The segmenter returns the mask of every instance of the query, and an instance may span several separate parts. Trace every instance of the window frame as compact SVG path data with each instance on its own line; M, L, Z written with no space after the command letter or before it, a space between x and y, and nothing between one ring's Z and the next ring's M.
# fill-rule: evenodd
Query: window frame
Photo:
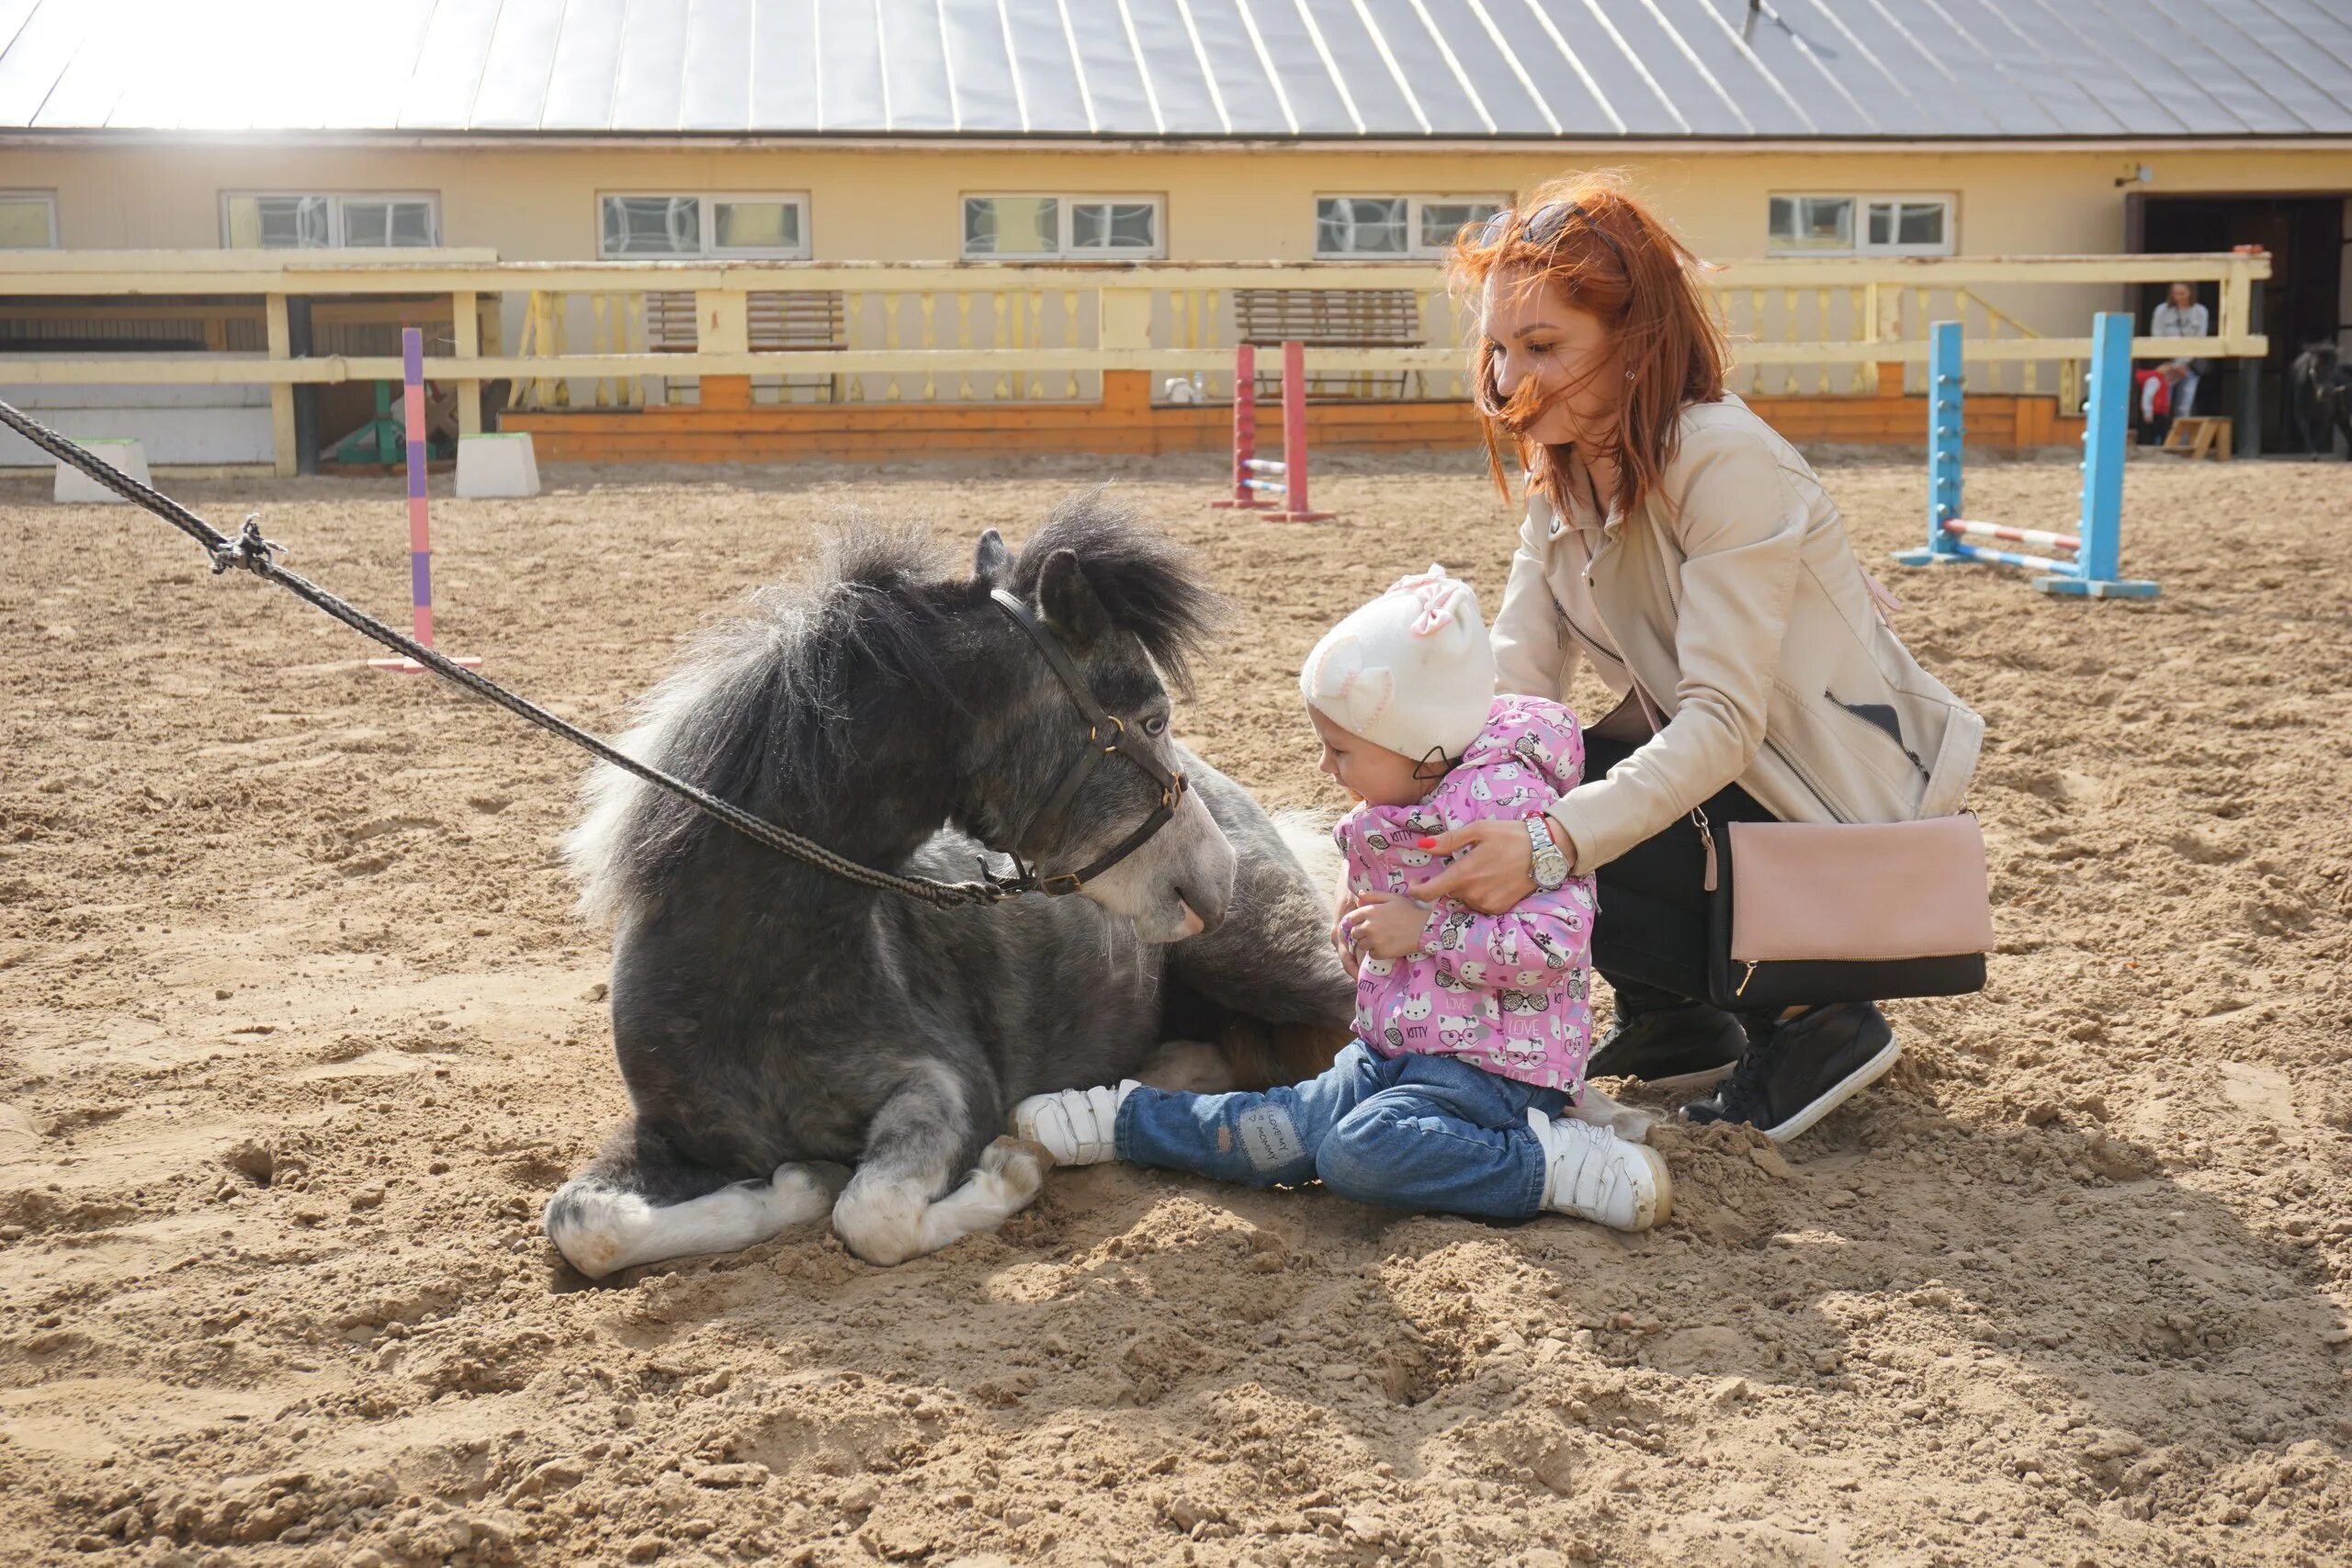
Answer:
M754 259L806 261L811 259L813 248L812 203L807 190L758 190L629 187L596 190L592 209L595 254L601 260L709 259L714 260ZM604 205L606 200L646 199L675 200L684 198L697 202L697 250L658 254L608 252L605 247ZM716 209L719 204L783 204L797 208L800 240L796 247L719 247Z
M1421 242L1424 208L1431 204L1492 205L1499 210L1510 210L1515 198L1508 193L1463 193L1349 190L1315 192L1310 220L1310 251L1314 260L1348 263L1434 259L1445 254L1445 247L1424 245ZM1319 209L1324 201L1393 201L1401 199L1406 202L1406 248L1397 252L1326 251L1321 246L1322 214Z
M958 260L978 262L1110 262L1163 260L1168 254L1167 200L1165 195L1138 192L992 189L959 192L956 208ZM970 251L967 247L969 205L975 201L1051 200L1057 203L1057 250L1050 252ZM1079 248L1074 244L1075 209L1080 205L1142 205L1152 210L1153 243L1146 248Z
M1800 259L1857 257L1950 256L1957 254L1958 197L1950 191L1875 191L1819 188L1768 191L1766 252L1769 257ZM1854 212L1854 237L1850 247L1820 249L1784 246L1773 237L1770 225L1770 204L1776 200L1837 200L1851 201ZM1934 244L1891 243L1874 245L1868 237L1871 207L1893 204L1899 209L1901 205L1938 204L1943 210L1943 240Z
M438 249L445 245L439 192L421 190L234 188L222 190L218 194L222 250L239 249L232 242L231 203L238 199L321 198L328 204L328 242L323 247L252 247L260 250L356 249ZM347 243L344 208L346 201L379 202L419 202L428 207L432 236L425 246L354 247Z
M0 187L0 202L14 203L40 202L44 208L48 220L48 240L46 245L35 247L0 247L6 250L56 250L61 248L56 194L54 189Z

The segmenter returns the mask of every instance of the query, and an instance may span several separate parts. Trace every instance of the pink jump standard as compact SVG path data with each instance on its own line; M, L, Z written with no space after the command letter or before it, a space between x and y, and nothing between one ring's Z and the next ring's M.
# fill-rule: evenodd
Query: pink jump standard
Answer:
M1244 344L1236 348L1233 442L1233 495L1209 503L1216 508L1261 511L1272 520L1302 522L1331 519L1336 513L1311 510L1308 498L1304 344L1293 340L1283 344L1283 460L1265 460L1256 457L1256 364L1254 345ZM1268 495L1281 495L1281 502L1260 499Z
M406 462L412 570L413 636L417 644L433 647L433 604L426 474L426 433L420 328L402 329ZM426 667L407 658L369 660L370 668L406 673L423 672ZM479 668L482 660L475 657L453 657L451 661L466 668Z

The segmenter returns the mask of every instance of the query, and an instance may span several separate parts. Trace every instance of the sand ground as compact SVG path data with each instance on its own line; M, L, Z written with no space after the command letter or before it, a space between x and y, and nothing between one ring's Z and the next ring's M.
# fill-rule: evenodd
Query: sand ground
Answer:
M0 1560L237 1563L577 1562L2316 1563L2352 1561L2352 970L2351 469L2342 465L2132 466L2126 564L2165 585L2154 605L2059 604L1980 570L1902 578L1904 633L1992 725L1975 801L1993 847L2001 950L1983 997L1893 1007L1908 1055L1892 1079L1781 1155L1737 1134L1662 1135L1681 1188L1673 1222L1634 1239L1554 1220L1510 1230L1109 1168L1062 1174L1001 1233L888 1271L854 1262L822 1228L583 1290L537 1235L537 1207L624 1108L602 1005L605 940L574 922L551 844L570 817L576 754L428 681L368 673L353 635L245 578L215 581L180 536L129 508L57 510L26 479L0 486ZM583 723L610 731L698 622L797 561L844 507L1019 534L1098 467L1046 461L1023 468L560 470L533 502L437 502L443 642ZM1329 621L1401 571L1441 558L1497 596L1512 522L1466 460L1340 460L1318 487L1346 525L1270 525L1206 511L1214 462L1120 465L1123 492L1203 552L1242 618L1181 728L1272 805L1325 801L1292 693L1296 660ZM257 506L295 567L377 608L401 604L407 578L396 479L176 486L223 524ZM1917 460L1829 456L1824 468L1869 558L1913 539L1925 490ZM1973 512L2064 526L2075 475L2053 461L1975 466Z

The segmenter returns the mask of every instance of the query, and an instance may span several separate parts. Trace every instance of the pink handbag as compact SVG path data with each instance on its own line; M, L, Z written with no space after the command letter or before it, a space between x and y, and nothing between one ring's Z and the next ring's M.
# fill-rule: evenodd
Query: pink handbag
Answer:
M1986 956L1993 945L1988 869L1980 826L1973 813L1893 823L1734 822L1719 840L1702 809L1690 813L1707 852L1703 887L1710 897L1709 1000L1731 1011L1775 1010L1793 1006L1973 993L1984 987ZM1636 681L1631 694L1652 734L1664 728L1657 708ZM1593 728L1603 734L1634 717L1621 705Z
M1712 858L1710 987L1714 1004L1736 1010L1969 993L1982 989L1993 941L1987 866L1981 829L1973 813L1889 824L1729 823ZM1702 837L1714 842L1702 818Z

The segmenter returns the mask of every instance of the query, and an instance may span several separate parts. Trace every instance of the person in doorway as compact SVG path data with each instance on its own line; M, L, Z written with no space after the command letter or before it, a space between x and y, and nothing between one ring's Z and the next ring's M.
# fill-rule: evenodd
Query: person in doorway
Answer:
M1612 181L1588 177L1552 183L1456 242L1450 267L1478 309L1472 378L1498 486L1507 452L1525 469L1525 520L1493 629L1500 690L1561 700L1583 659L1623 702L1589 732L1587 780L1547 807L1543 822L1574 874L1598 879L1593 964L1614 990L1616 1019L1588 1070L1692 1087L1729 1078L1684 1108L1691 1120L1748 1122L1778 1139L1795 1136L1894 1065L1900 1046L1876 1006L1849 1003L1740 1016L1708 999L1708 838L1736 820L1902 821L1958 812L1982 741L1983 721L1916 661L1884 620L1885 596L1857 562L1837 508L1797 451L1724 387L1725 348L1690 253L1648 209ZM1439 840L1453 862L1414 891L1492 913L1513 908L1536 886L1531 839L1514 823L1479 821Z
M2177 338L2202 338L2210 335L2210 317L2206 307L2196 300L2194 287L2185 281L2170 284L2166 299L2152 310L2150 336ZM2185 357L2166 362L2170 418L2175 420L2193 414L2202 361Z

